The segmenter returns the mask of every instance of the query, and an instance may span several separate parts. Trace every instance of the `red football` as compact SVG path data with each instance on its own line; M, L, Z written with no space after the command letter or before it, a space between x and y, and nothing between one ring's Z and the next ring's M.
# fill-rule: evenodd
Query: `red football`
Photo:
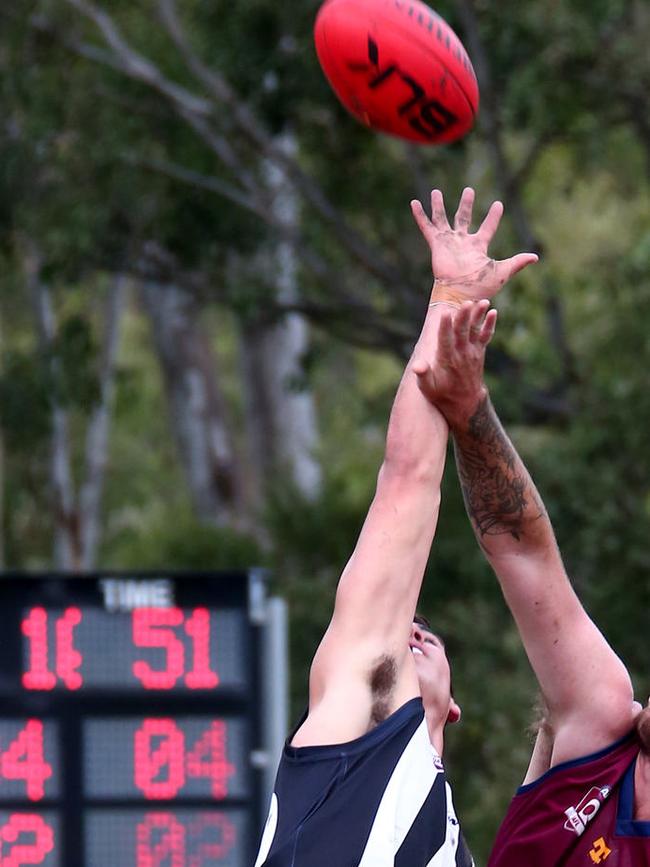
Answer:
M473 125L479 102L478 86L472 64L459 38L442 18L420 0L325 0L316 18L314 33L317 54L324 73L341 102L354 116L371 128L413 141L432 144L450 142L464 136Z

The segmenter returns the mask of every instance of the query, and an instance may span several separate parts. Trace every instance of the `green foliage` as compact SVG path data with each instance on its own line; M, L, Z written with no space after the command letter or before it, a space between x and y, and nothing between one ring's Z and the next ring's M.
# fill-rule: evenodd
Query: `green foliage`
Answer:
M66 409L89 409L98 400L97 351L90 323L79 315L71 315L63 321L55 339L45 353L34 352L33 348L10 348L5 353L0 366L0 404L2 411L0 422L7 445L27 454L35 448L43 448L51 430L51 415L53 404Z
M48 351L47 366L52 372L52 398L60 405L67 408L73 406L89 408L95 404L99 397L99 383L96 368L97 360L97 348L91 326L87 319L79 315L72 315L65 319L61 324L55 339Z
M133 568L136 563L145 569L170 569L206 571L214 570L245 569L263 562L263 555L254 540L229 529L220 529L199 523L192 514L189 505L185 503L185 508L179 507L175 513L175 520L170 523L168 514L165 509L144 524L124 526L110 536L101 559L111 568Z
M6 446L11 450L31 452L36 448L42 447L50 433L51 421L48 378L41 359L34 357L34 354L11 350L6 352L2 361L2 374L0 378L0 422Z

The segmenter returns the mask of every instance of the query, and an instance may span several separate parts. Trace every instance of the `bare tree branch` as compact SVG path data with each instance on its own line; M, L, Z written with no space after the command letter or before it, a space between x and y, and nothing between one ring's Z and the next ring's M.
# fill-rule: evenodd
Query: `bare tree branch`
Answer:
M517 184L506 155L501 132L501 122L498 97L492 79L489 59L480 35L480 29L473 0L455 0L455 5L465 30L470 55L474 63L482 94L482 109L479 115L479 121L485 133L487 145L491 153L498 186L507 202L508 210L518 238L524 249L534 251L541 249L541 245L530 223L521 198L521 189ZM546 280L545 285L545 305L549 340L557 353L562 365L562 381L565 387L574 379L575 362L567 340L563 305L554 287Z
M297 229L282 223L273 217L273 213L264 209L258 202L239 193L236 188L226 184L213 176L203 174L174 163L158 160L143 160L131 156L126 160L131 164L138 165L199 189L217 193L240 205L265 221L273 231L278 240L290 243L306 269L326 288L330 297L338 298L342 307L356 310L363 318L379 316L345 282L339 271L332 268L324 258L314 251Z
M131 154L122 159L128 165L151 171L195 188L214 193L263 219L267 217L260 202L253 198L244 194L235 186L212 175L206 175L173 162L154 158L144 158Z
M361 348L376 349L393 353L402 358L408 358L417 335L417 327L410 328L389 323L374 311L365 307L361 310L355 307L343 309L341 307L309 300L302 300L289 303L276 302L270 312L271 316L280 317L290 313L300 313L317 326L327 326L328 332L332 332L347 343Z
M347 303L338 303L332 292L328 293L328 302L304 298L288 301L278 300L272 293L272 286L269 281L269 299L260 315L270 321L292 313L298 313L306 317L316 328L324 328L328 334L353 347L390 353L404 360L408 358L419 332L419 323L393 319L363 303L347 297ZM513 387L522 388L522 403L526 420L532 423L564 423L574 411L565 394L526 387L526 369L520 362L502 350L493 349L487 359L487 371L512 382ZM183 270L169 252L151 242L146 245L134 275L141 279L177 283L199 294L214 294L215 288L205 272L191 273ZM265 275L257 273L257 281L264 283ZM345 286L340 286L337 290L345 293Z
M56 37L63 46L74 53L84 58L111 68L116 71L121 73L125 72L123 65L112 52L104 50L94 44L75 39L57 30L46 16L41 14L34 14L30 20L31 26L36 30Z
M306 200L331 227L339 241L367 270L385 283L410 297L409 287L405 286L400 272L386 261L379 250L368 245L365 241L345 220L340 212L327 198L318 184L301 169L297 161L283 152L232 89L224 77L204 64L190 46L179 21L174 0L158 0L159 13L167 31L189 68L201 83L209 89L216 99L228 107L230 116L243 134L247 136L265 158L279 166L300 191Z
M130 47L109 15L103 10L85 0L63 0L95 24L111 51L107 52L89 43L58 33L43 16L35 17L33 23L36 28L56 34L67 48L88 59L109 67L131 78L147 85L169 101L174 109L197 133L219 159L238 176L239 180L250 190L256 190L258 185L250 172L246 169L235 151L224 137L217 134L207 121L214 113L214 104L209 100L198 96L167 78L157 66Z
M236 152L224 137L216 133L205 119L194 114L184 106L176 104L177 112L229 169L235 173L238 179L249 192L256 195L262 203L262 192L259 183L252 173L245 167Z
M142 81L195 114L210 117L215 109L211 101L200 97L166 78L157 66L134 50L122 36L113 20L105 10L86 0L64 0L84 16L92 20L100 31L107 45L112 49L114 57L119 59L122 70L130 77Z
M334 321L348 323L350 341L355 343L357 331L366 330L376 335L383 335L372 340L385 339L384 347L402 356L405 342L413 342L417 334L417 322L410 323L403 319L391 318L359 297L342 276L309 250L297 244L295 248L305 267L309 269L327 290L328 305L303 299L295 302L283 304L276 298L272 277L257 270L251 277L259 285L268 287L268 294L265 298L261 315L270 322L288 313L304 313L317 324L325 322L328 316ZM197 293L214 298L232 306L232 299L222 287L220 281L213 283L208 275L202 272L189 273L180 268L174 256L151 240L145 244L133 272L137 277L163 282L177 282ZM284 227L277 237L287 240ZM241 273L241 281L246 282L246 273ZM296 244L295 233L288 240Z
M342 247L369 272L390 288L393 296L412 302L412 290L397 268L386 260L380 247L368 244L348 223L337 208L329 201L318 184L302 171L296 159L285 155L221 75L207 68L190 48L178 21L172 0L161 0L161 12L170 36L182 53L187 64L205 86L210 85L211 96L226 107L231 120L256 149L259 155L280 166L305 199L328 224ZM106 10L87 0L61 0L74 8L97 27L105 43L112 50L110 54L86 43L64 36L63 43L82 56L108 66L150 87L170 101L176 111L230 170L234 172L248 192L259 196L262 205L263 196L258 181L244 167L230 144L213 129L209 119L215 116L214 103L169 80L153 62L145 58L130 46ZM46 29L43 18L36 20L36 26Z

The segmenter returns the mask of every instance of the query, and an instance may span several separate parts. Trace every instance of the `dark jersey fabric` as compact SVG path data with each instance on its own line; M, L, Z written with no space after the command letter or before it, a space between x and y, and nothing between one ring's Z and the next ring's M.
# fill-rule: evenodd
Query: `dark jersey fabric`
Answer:
M356 740L343 744L297 748L286 745L279 768L269 816L255 867L428 867L472 867L473 862L460 832L442 762L429 741L421 698L408 702L374 729Z
M515 796L500 828L487 867L589 867L650 867L650 822L634 821L634 770L639 751L638 741L633 733L609 747L594 754L556 766L532 784L521 787Z

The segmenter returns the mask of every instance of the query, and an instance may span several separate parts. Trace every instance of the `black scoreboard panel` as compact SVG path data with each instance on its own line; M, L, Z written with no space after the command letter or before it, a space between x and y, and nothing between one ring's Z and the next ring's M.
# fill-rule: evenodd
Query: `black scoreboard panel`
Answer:
M250 760L261 739L259 666L260 630L250 615L253 577L248 573L173 575L129 575L74 577L55 576L4 576L0 581L0 867L251 867L261 819L261 781Z

